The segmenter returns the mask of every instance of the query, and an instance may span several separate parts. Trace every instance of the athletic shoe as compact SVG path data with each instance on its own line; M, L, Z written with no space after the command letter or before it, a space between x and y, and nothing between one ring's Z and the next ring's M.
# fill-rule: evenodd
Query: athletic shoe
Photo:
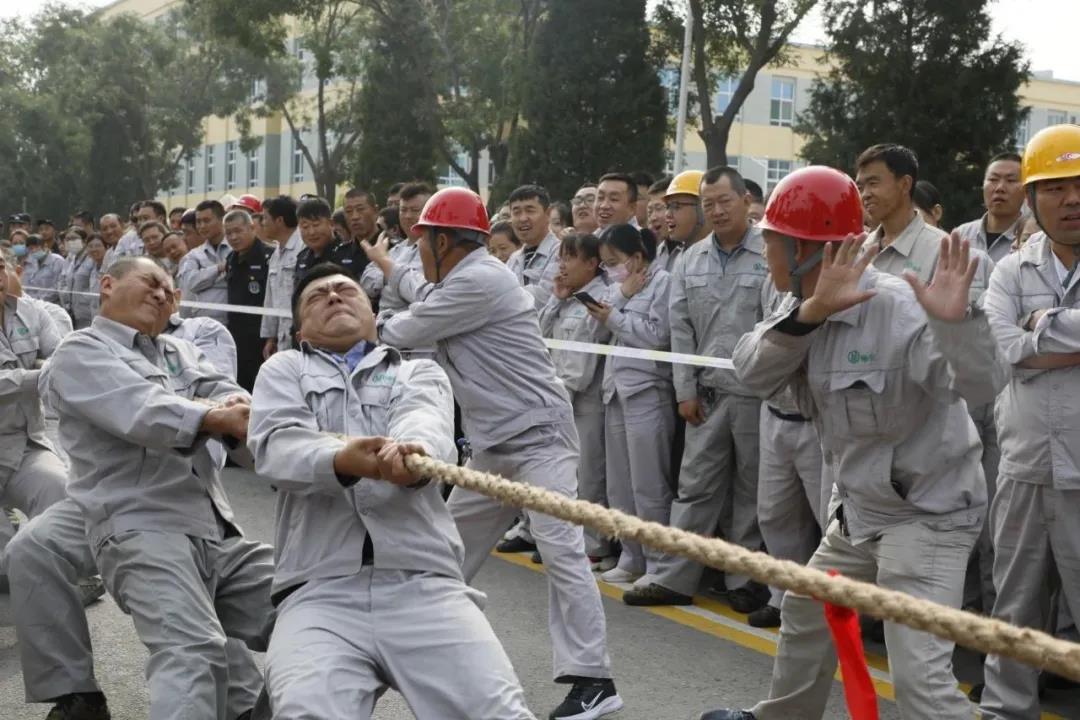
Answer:
M719 709L703 713L698 720L756 720L756 718L751 712L743 710Z
M79 579L78 586L82 599L82 603L84 607L88 606L104 596L105 590L102 580L100 576L92 576L94 577Z
M593 571L602 573L610 570L616 566L618 558L614 555L607 555L598 557L590 556L589 559Z
M615 712L623 707L623 701L617 693L614 683L611 679L603 679L579 677L575 681L565 700L549 715L549 720L593 720Z
M628 605L637 606L691 605L693 601L691 596L672 591L656 583L652 583L642 588L636 588L626 591L623 596L623 602Z
M771 605L767 605L749 614L748 620L748 624L753 627L760 628L775 628L781 626L781 610Z
M520 537L516 536L509 539L505 539L499 542L496 546L496 551L502 553L507 553L530 552L536 550L536 545Z
M538 550L534 550L531 557L531 562L534 564L542 564L543 562L542 556Z
M730 607L740 613L749 614L766 605L771 596L769 589L760 583L749 581L745 585L728 592L726 598Z
M103 693L78 693L61 696L44 720L112 720Z
M608 583L632 583L642 577L642 573L635 573L616 567L601 574L600 579Z

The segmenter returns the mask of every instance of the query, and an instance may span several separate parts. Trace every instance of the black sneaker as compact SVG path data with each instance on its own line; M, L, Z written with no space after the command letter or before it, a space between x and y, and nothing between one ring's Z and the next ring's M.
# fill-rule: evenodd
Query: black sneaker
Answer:
M756 720L756 718L751 712L743 710L719 709L717 710L709 711L702 714L698 720Z
M549 720L592 720L615 712L623 707L623 701L617 693L614 683L611 679L603 679L579 677L575 681L565 700L549 714Z
M741 587L732 590L727 593L727 601L731 608L741 613L750 614L766 605L771 596L769 589L765 586L751 580Z
M980 683L973 685L968 694L968 699L977 705L980 704L985 687L985 683Z
M79 693L61 696L44 720L111 720L111 718L104 695L100 693Z
M760 628L775 628L781 626L781 613L780 609L770 605L767 605L749 614L748 619L748 624L753 627Z
M78 586L83 606L89 606L104 596L106 591L100 576L93 576L88 578L83 578L78 580Z
M502 553L509 553L528 552L535 551L536 547L535 543L530 542L520 537L516 536L509 539L505 539L499 542L496 546L496 551Z
M634 588L625 592L623 598L624 604L635 606L691 605L694 601L692 597L669 589L655 583L651 583L647 586L640 588Z
M531 562L534 564L542 564L543 562L542 556L538 550L534 550L531 557Z

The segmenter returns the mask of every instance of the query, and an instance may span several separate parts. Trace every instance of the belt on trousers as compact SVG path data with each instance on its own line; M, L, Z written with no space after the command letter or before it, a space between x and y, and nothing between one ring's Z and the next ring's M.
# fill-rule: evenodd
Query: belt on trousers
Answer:
M793 414L783 413L767 403L766 406L771 414L780 419L795 422L809 422L809 418L804 417L800 414Z
M271 595L271 603L275 609L289 596L308 583L302 582L283 589ZM367 566L374 565L373 548L369 532L365 539L362 549L362 565Z

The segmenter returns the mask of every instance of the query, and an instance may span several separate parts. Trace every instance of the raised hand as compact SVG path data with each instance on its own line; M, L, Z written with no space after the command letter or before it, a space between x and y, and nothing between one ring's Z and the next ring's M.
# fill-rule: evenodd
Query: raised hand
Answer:
M643 289L647 282L647 267L643 267L636 271L629 274L621 284L620 289L623 296L628 299L631 298Z
M374 243L367 240L361 240L360 245L370 261L380 265L389 259L389 239L387 233L383 232Z
M941 321L955 322L964 319L967 315L970 302L969 291L978 268L979 259L970 259L970 242L961 239L955 230L949 238L942 238L938 262L929 288L911 272L905 272L904 277L913 289L917 299L929 316Z
M820 271L813 294L801 304L797 318L801 323L820 324L832 315L846 310L872 298L876 293L871 290L859 290L859 284L863 274L877 253L876 247L860 255L860 250L867 235L850 235L838 246L834 243L828 243L825 248Z

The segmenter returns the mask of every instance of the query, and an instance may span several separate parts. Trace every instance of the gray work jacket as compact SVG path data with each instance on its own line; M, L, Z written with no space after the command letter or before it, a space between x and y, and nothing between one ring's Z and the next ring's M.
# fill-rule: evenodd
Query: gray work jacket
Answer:
M540 311L539 318L540 328L543 336L559 340L599 344L606 344L611 338L611 332L605 327L593 322L584 304L572 297L561 300L552 295ZM605 357L598 354L572 351L552 350L551 355L557 375L576 402L578 395L587 395L599 402ZM579 290L597 299L604 297L608 287L604 276L600 274Z
M1021 231L1028 217L1026 213L1022 212L1017 220L988 247L986 224L988 214L984 214L981 218L958 226L953 230L963 239L967 240L971 243L971 247L987 253L994 263L998 263L1012 252L1012 245Z
M66 261L61 257L51 252L46 251L43 259L39 261L29 256L23 266L22 284L25 286L27 294L37 299L58 304L60 297L61 278Z
M986 512L987 488L981 465L982 446L965 401L978 405L992 400L1005 381L985 314L975 308L963 322L943 323L928 318L905 282L868 267L859 288L877 290L874 298L833 316L806 335L791 335L775 329L798 305L790 295L777 312L740 340L733 357L739 379L761 398L769 398L786 385L792 389L801 414L814 419L823 446L823 483L835 483L849 533L857 541L872 539L885 528L915 518L930 519L941 528L978 525Z
M646 285L629 299L623 295L620 284L611 283L603 300L613 307L605 325L611 333L613 345L641 349L667 351L670 346L669 304L670 276L655 262L648 267ZM662 361L610 356L605 365L602 393L604 403L611 402L617 392L622 397L627 398L653 387L670 387L672 380L672 363ZM593 325L599 324L591 316L588 322Z
M291 312L291 300L295 282L295 274L298 254L304 248L298 228L284 244L278 244L267 262L268 270L263 308L282 310ZM284 350L293 346L291 331L293 319L273 316L263 316L260 328L260 337L264 339L276 338L279 350Z
M534 298L538 310L546 305L554 289L554 280L559 272L559 256L561 240L550 230L537 247L526 265L523 247L518 249L508 258L507 266L515 275L520 283Z
M334 457L345 444L339 436L381 436L422 444L430 457L455 463L453 400L447 375L431 360L405 361L395 349L380 346L368 352L352 372L329 355L304 343L301 349L275 354L262 368L254 389L249 446L256 460L256 470L278 489L276 508L274 593L310 580L347 576L361 571L364 540L370 535L375 568L431 572L462 580L463 544L435 482L415 489L376 479L361 478L346 489L334 470Z
M208 241L188 252L179 263L178 277L184 300L199 302L223 304L228 304L228 294L226 274L218 269L218 264L224 262L231 253L231 248L223 240L215 249ZM204 316L216 319L223 323L227 322L227 311L186 308L181 313L186 317Z
M461 408L464 428L474 450L483 450L504 442L535 426L574 421L567 392L555 374L554 366L541 336L533 297L520 286L512 271L480 247L461 260L440 283L428 287L424 298L391 317L379 317L379 336L383 343L400 348L413 348L436 343L436 359L450 377L455 397Z

